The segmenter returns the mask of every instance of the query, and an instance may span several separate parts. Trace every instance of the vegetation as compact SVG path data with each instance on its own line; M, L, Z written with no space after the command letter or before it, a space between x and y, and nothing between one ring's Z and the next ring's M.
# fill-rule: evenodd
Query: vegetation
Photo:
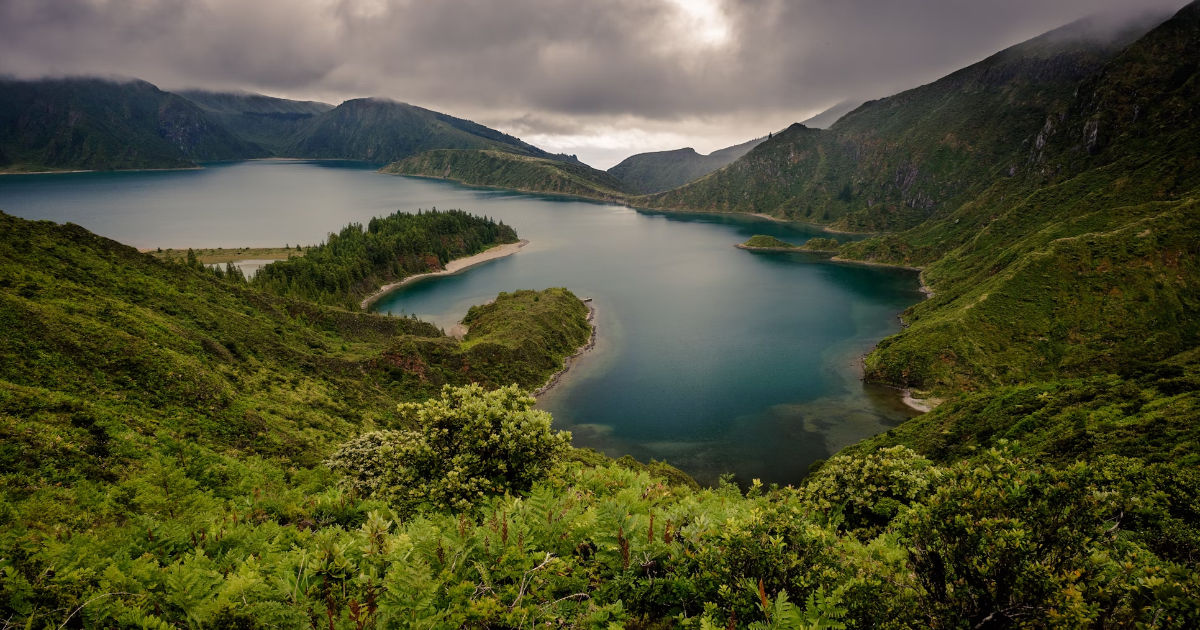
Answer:
M14 172L51 170L177 168L194 166L196 160L217 160L266 156L265 151L236 137L188 100L163 91L144 81L115 82L97 79L48 79L36 81L0 79L0 171Z
M161 249L152 250L145 252L155 257L168 261L187 262L190 252L192 257L202 264L216 264L247 260L284 260L292 257L304 255L304 249L297 245L296 246L253 248L249 247L233 248Z
M737 246L744 249L794 250L799 248L799 246L768 235L755 235L746 241Z
M425 152L391 164L381 170L385 173L445 178L471 185L502 187L522 191L573 195L603 199L624 199L622 184L610 175L578 163L521 155L505 151L487 150L462 150L444 149Z
M781 218L830 224L846 230L871 232L909 228L931 217L940 218L991 182L1025 165L1048 120L1070 103L1079 84L1163 18L1157 16L1120 29L1103 20L1084 20L1022 43L932 83L890 97L869 102L840 118L828 131L795 124L772 137L729 165L679 189L632 199L636 206L659 209L761 213Z
M606 171L620 182L620 188L634 194L650 194L676 188L727 165L746 154L765 139L757 138L747 142L715 151L707 155L701 155L691 148L637 154L627 158Z
M323 103L282 99L253 94L218 93L193 90L172 94L140 80L120 82L101 79L54 79L32 80L0 79L0 172L89 169L98 170L193 167L200 161L279 157L347 159L386 163L432 149L488 149L556 160L579 166L575 156L553 155L509 135L466 120L414 106L383 99L354 99L335 107Z
M388 163L434 149L462 149L495 150L517 154L573 161L573 157L551 155L514 137L476 123L418 107L385 99L351 99L327 112L315 116L297 132L295 138L283 151L282 155L298 157L356 159L379 163Z
M177 93L200 107L211 117L239 138L263 148L272 155L287 155L286 148L305 125L314 118L334 108L330 104L308 101L297 101L249 93L225 93L196 90L185 90Z
M799 487L700 488L661 463L644 466L571 449L520 391L537 386L589 335L585 306L565 289L509 292L467 314L468 335L461 343L416 320L356 313L289 297L305 293L336 304L390 271L406 251L439 255L505 238L505 226L459 212L397 215L348 229L279 268L271 286L248 285L236 273L204 270L193 252L181 264L160 260L74 227L0 217L0 617L28 627L592 627L911 628L1197 627L1200 623L1200 492L1197 226L1200 4L1194 3L1116 55L1070 30L1035 40L952 76L964 86L1005 86L1014 111L1002 112L988 88L958 99L947 80L861 108L834 126L847 139L859 120L875 120L882 135L911 128L913 142L877 150L889 160L929 138L923 108L940 93L944 121L971 102L1000 124L1051 111L1014 170L1002 157L1016 154L983 136L947 144L945 179L914 178L861 220L916 228L844 246L842 253L880 262L920 265L938 293L906 314L908 328L881 344L866 362L870 377L946 393L943 406L824 461ZM823 165L798 185L820 203L847 156L814 130L795 128L780 136L810 145L762 144L743 159L773 159L799 147L795 164ZM920 195L935 190L940 201L921 210ZM1086 75L1069 91L1060 82L1073 74ZM707 178L730 178L740 161Z
M800 246L804 249L816 251L836 251L840 249L841 245L836 239L824 237L813 237Z
M373 218L366 226L351 224L335 234L331 233L325 243L307 249L304 256L278 261L261 268L252 280L254 286L279 294L352 309L357 308L362 299L383 285L411 275L440 269L450 260L475 254L498 244L516 242L515 230L505 224L474 216L460 210L439 211L435 209L414 214L400 212L384 217Z

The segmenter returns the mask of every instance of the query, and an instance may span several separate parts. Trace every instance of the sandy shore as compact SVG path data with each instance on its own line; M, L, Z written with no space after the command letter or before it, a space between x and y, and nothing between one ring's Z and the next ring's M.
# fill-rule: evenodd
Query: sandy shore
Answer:
M452 260L448 262L443 270L409 276L400 281L385 285L367 297L361 302L360 307L365 310L374 302L395 289L422 278L455 274L482 263L499 258L505 257L515 253L530 242L527 240L521 240L516 243L501 244L479 253L471 256Z
M581 356L595 347L597 334L597 327L595 321L596 310L594 306L591 302L586 302L589 312L587 320L591 327L591 333L588 342L573 354L568 357L564 360L563 367L549 378L546 383L536 390L531 395L536 398L544 394L558 384L570 369L573 363Z

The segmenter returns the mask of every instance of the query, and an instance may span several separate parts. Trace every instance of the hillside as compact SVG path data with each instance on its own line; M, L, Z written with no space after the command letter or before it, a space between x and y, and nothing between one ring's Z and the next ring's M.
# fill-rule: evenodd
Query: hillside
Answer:
M1016 171L1026 162L1048 117L1066 110L1080 81L1098 71L1110 58L1166 17L1145 16L1114 31L1112 20L1098 18L1077 22L1010 48L930 84L867 103L841 118L827 131L792 125L728 166L681 188L632 200L634 204L646 208L763 213L782 218L830 224L841 229L860 231L897 230L915 226L929 217L944 216L994 180Z
M1134 44L1081 85L1078 96L1061 115L1047 120L1043 136L1019 173L997 181L945 219L930 221L910 231L853 244L842 255L925 266L924 279L936 290L935 298L912 308L905 316L910 325L903 333L884 341L868 360L869 373L880 379L931 389L974 387L1016 383L1057 375L1080 376L1161 361L1200 342L1200 324L1193 315L1200 304L1200 266L1192 245L1200 236L1197 203L1200 193L1200 175L1194 151L1200 130L1192 115L1200 99L1196 87L1199 23L1196 4L1190 6Z
M195 104L239 138L264 148L273 155L282 155L285 147L292 142L297 131L314 117L333 109L333 105L311 101L297 101L249 93L227 93L198 90L184 90L177 93Z
M819 113L811 117L800 122L800 124L806 127L816 129L828 129L845 115L850 112L858 108L864 102L859 100L847 100L838 103Z
M746 154L765 139L759 138L702 155L691 148L637 154L629 157L606 171L621 182L622 188L633 194L648 194L676 188L727 165Z
M282 155L294 157L352 159L386 163L434 149L480 149L499 150L540 157L568 158L549 154L514 137L473 122L414 106L385 99L364 98L346 101L329 111L315 116L299 129L294 140L283 149Z
M619 200L625 198L621 183L610 175L582 164L493 150L433 150L386 165L380 172L393 174L443 178L471 185L499 187L528 192L572 195L598 199Z
M142 81L118 81L81 79L49 79L34 81L0 80L0 171L95 170L190 167L197 161L262 157L268 154L263 148L237 137L192 102Z
M379 627L663 625L727 627L732 621L798 623L799 616L827 627L917 627L966 620L986 628L990 620L1036 625L1149 624L1160 618L1182 628L1200 620L1197 554L1195 456L1177 436L1195 427L1173 420L1164 443L1130 441L1117 422L1107 430L1119 440L1062 441L1073 450L1056 460L1000 443L998 449L937 452L925 458L903 445L832 458L801 488L696 488L667 466L617 462L575 449L516 388L485 391L514 380L526 387L538 382L588 336L585 306L565 289L508 292L468 313L469 335L459 343L417 320L358 314L271 295L196 266L161 261L78 228L0 216L0 499L0 614L38 626ZM1075 388L1045 397L1030 389L1008 394L1000 407L969 399L943 413L983 411L1006 424L1068 412L1078 398ZM1149 421L1180 399L1194 405L1194 369L1163 367L1137 394ZM1104 409L1138 390L1101 382L1093 406ZM1186 450L1171 458L1160 446L1174 443ZM440 390L441 384L483 384Z

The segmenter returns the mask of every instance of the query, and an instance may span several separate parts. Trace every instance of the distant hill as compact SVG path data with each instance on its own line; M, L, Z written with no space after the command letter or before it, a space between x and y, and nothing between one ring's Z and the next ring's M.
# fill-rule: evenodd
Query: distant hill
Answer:
M390 162L433 149L490 149L555 159L571 159L548 153L515 137L467 120L415 106L385 99L364 98L346 101L335 108L314 117L298 130L296 139L282 151L284 155L295 157L358 159L382 163Z
M177 95L165 92L144 81L118 81L84 78L67 78L32 81L0 80L0 171L20 171L102 169L177 168L191 166L198 160L218 160L265 156L270 154L261 147L238 137L194 103Z
M334 109L333 105L312 101L299 101L272 97L250 93L228 93L197 90L185 90L177 93L194 103L240 138L258 145L274 154L281 154L290 143L294 142L296 132L314 117Z
M681 186L728 164L741 157L766 139L757 138L740 144L715 151L707 155L701 155L691 148L637 154L629 157L606 171L619 180L625 189L634 194L646 194L664 191Z
M801 122L803 126L816 129L827 129L845 115L863 104L862 100L845 100Z
M86 78L25 81L0 79L0 173L51 170L105 170L190 167L201 161L279 157L351 159L387 163L433 149L486 149L580 164L575 156L552 154L510 135L464 119L399 102L370 98L349 100L336 107L319 102L282 99L255 94L185 90L177 94L164 91L146 82Z
M1097 71L1124 48L1166 17L1157 15L1143 17L1116 29L1109 19L1082 20L1000 52L930 84L867 103L839 119L829 130L810 129L798 123L769 139L727 167L677 189L637 199L636 205L653 208L763 213L783 218L832 224L843 229L866 231L908 229L932 216L949 212L993 179L1023 167L1050 113L1062 111L1074 96L1077 84Z
M526 155L500 150L465 150L444 149L430 151L392 163L382 169L385 173L443 178L473 185L501 187L522 191L571 195L602 199L621 200L625 197L621 182L609 174L582 164Z

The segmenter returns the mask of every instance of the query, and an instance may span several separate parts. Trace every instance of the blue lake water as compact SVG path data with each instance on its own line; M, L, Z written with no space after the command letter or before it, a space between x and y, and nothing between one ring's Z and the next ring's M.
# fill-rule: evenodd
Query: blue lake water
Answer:
M538 404L553 414L558 427L573 431L576 445L596 448L612 455L664 460L711 484L722 473L780 483L798 482L812 462L862 438L888 429L912 415L892 391L859 382L859 359L878 339L899 330L898 312L921 299L915 274L908 271L838 264L804 253L751 253L732 246L754 234L768 234L797 243L820 233L814 228L741 216L645 213L617 205L465 187L446 182L376 174L369 165L343 162L269 160L211 165L203 170L13 176L0 177L0 210L22 217L74 222L103 235L139 247L241 247L315 243L343 225L399 210L458 208L503 220L531 243L516 254L475 267L460 274L419 281L381 299L373 308L382 312L415 315L449 329L471 305L488 301L501 291L563 286L592 299L597 311L598 342Z

